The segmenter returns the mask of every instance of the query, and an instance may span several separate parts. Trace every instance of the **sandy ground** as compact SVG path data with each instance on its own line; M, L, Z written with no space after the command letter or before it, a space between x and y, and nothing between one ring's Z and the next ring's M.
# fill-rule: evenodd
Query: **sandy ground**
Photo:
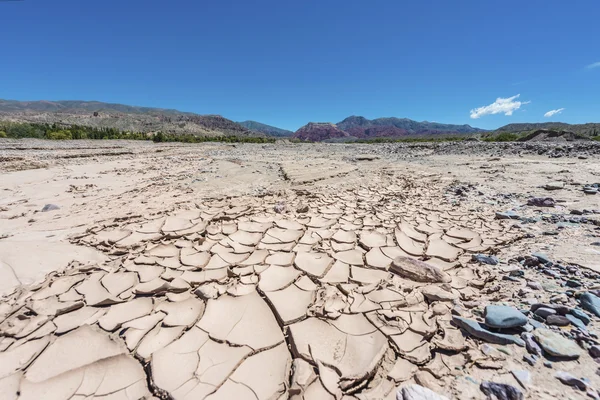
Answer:
M515 269L516 259L540 252L559 262L593 274L577 277L588 290L599 284L593 272L600 272L600 224L600 195L584 195L582 185L600 182L600 158L557 158L528 154L492 157L488 154L442 154L417 148L391 152L388 145L285 144L252 145L202 144L192 145L118 141L78 141L62 142L0 140L0 289L13 309L0 316L0 321L14 314L21 301L29 301L32 292L51 285L54 278L46 275L73 265L110 265L110 273L116 273L140 253L115 251L114 242L93 239L104 232L131 231L131 225L198 209L198 219L211 224L223 208L254 207L257 218L242 213L217 221L242 224L248 217L266 223L282 217L294 221L280 230L312 229L298 209L309 204L313 219L323 215L323 206L342 209L361 203L361 190L368 190L374 219L384 220L376 209L385 200L414 205L408 208L389 206L391 222L404 218L416 227L426 215L444 212L454 229L473 229L473 220L486 221L491 246L468 250L454 260L466 269L489 268L498 279L480 290L485 301L465 316L479 317L483 304L505 302L524 308L533 303L548 303L551 297L566 292L563 280L550 280L544 270L528 270L524 279L503 280L501 276ZM290 397L307 398L393 398L396 386L416 382L453 398L485 398L478 385L486 380L508 383L520 389L527 398L551 398L565 395L569 398L585 398L586 393L563 385L553 376L559 369L590 380L589 392L600 388L596 364L584 350L578 361L557 361L554 369L544 368L540 360L533 368L521 360L526 350L517 346L501 349L478 364L482 342L470 337L463 353L468 360L444 367L457 371L439 372L442 349L432 361L414 360L410 367L399 363L404 350L391 339L374 359L377 366L356 371L345 364L333 365L326 355L313 354L315 344L301 336L300 321L288 326L276 309L278 326L296 343L275 339L263 346L274 359L292 370L269 388L250 386L251 395L244 394L234 376L241 368L201 396L252 398ZM186 398L178 385L170 387L172 377L156 376L156 368L149 372L153 351L141 355L130 349L149 374L146 396ZM230 312L240 306L211 300L197 326L216 340L228 340L211 331L215 312ZM387 246L399 244L392 225L364 225L366 215L356 234L388 235ZM499 256L500 266L471 266L470 254L479 252ZM319 387L307 380L305 387L294 374L305 368L319 376ZM553 197L555 208L526 206L530 197ZM528 293L526 282L541 281L555 286L540 293ZM514 379L514 370L530 372L532 381L521 385ZM522 220L496 220L494 214L513 210ZM335 259L340 250L332 243L317 248ZM304 321L340 318L312 311ZM190 239L223 238L226 232L208 233ZM29 381L45 382L47 377L27 371ZM4 335L7 352L17 347L11 335ZM258 294L272 307L275 301L259 286ZM548 191L542 186L558 180L565 187ZM152 243L171 247L174 242L168 236ZM27 375L9 381L18 387L27 384ZM39 360L58 343L55 333ZM397 364L407 379L390 373ZM249 365L258 352L239 358ZM375 248L355 242L357 252ZM347 324L361 332L365 321ZM95 327L92 332L71 331L81 336L99 334ZM332 228L346 230L342 217ZM317 293L327 285L308 274L319 287ZM156 349L181 337L180 331ZM463 243L444 236L453 247ZM466 299L463 289L453 286L456 293ZM438 329L449 328L440 316ZM575 304L575 297L563 301L570 307ZM254 349L252 343L230 341ZM31 361L10 372L25 370ZM42 211L49 203L59 209ZM281 360L274 354L281 344ZM336 290L349 290L340 283ZM351 374L366 374L360 380ZM113 267L117 259L123 267ZM446 226L442 215L439 226ZM300 223L302 228L288 227Z

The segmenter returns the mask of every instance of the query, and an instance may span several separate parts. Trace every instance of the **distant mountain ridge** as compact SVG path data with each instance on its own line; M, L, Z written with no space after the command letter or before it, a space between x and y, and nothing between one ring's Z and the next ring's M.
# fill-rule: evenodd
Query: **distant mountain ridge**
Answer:
M0 119L5 121L87 126L97 128L111 128L123 131L148 133L157 132L172 134L190 134L200 136L257 136L288 137L311 141L350 141L361 139L424 137L470 135L508 133L528 134L541 129L572 132L576 134L591 137L600 135L600 123L574 124L555 122L509 124L492 131L488 131L467 125L456 125L391 117L371 119L360 116L349 116L337 124L311 122L294 132L254 121L250 120L237 123L218 115L203 115L171 109L135 106L97 101L68 100L64 101L20 101L0 99Z
M236 122L246 128L252 131L262 133L268 136L279 137L290 137L295 133L292 131L286 130L258 122L247 120L249 121Z
M0 100L0 120L19 122L42 123L69 125L79 125L97 128L112 128L123 131L148 133L153 132L160 132L172 134L189 134L212 137L223 136L264 136L264 134L250 130L230 120L218 115L202 115L169 109L131 106L127 105L94 101L26 101Z
M559 122L546 122L542 123L514 123L503 126L494 131L496 133L517 133L515 134L529 133L538 130L566 131L581 135L592 137L600 135L600 123L570 124Z
M397 138L415 136L456 135L481 133L486 131L482 129L472 127L469 125L456 125L425 121L420 122L405 118L399 118L389 117L370 120L361 116L351 116L336 124L328 123L310 123L302 127L294 134L294 138L303 140L318 141L340 139L345 138L346 140L361 139L388 138Z

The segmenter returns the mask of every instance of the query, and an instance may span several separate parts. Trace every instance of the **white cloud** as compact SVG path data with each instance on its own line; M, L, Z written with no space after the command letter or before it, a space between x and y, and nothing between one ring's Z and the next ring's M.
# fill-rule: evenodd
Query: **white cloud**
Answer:
M544 117L548 118L553 116L557 114L560 114L566 108L561 108L559 109L551 110L545 113L544 116Z
M508 98L497 98L495 102L489 105L477 108L471 110L470 115L471 119L476 119L482 116L486 115L503 113L507 116L511 116L515 110L519 109L522 105L529 104L529 101L525 102L517 101L515 100L520 97L520 93L516 95Z
M600 67L600 62L596 62L586 66L587 69L591 69L598 68Z

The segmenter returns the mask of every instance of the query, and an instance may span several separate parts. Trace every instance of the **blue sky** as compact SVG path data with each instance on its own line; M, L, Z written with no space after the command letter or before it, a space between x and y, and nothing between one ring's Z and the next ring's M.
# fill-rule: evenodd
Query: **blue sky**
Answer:
M456 0L380 1L349 0L255 1L53 0L27 0L16 2L0 1L0 54L0 98L22 100L92 100L177 109L205 114L219 114L237 121L250 119L293 130L310 121L337 122L350 115L362 115L368 118L391 116L476 126L491 129L511 122L562 121L573 123L600 122L600 32L598 28L600 0L517 0L489 1ZM543 114L560 108L565 110L547 119Z

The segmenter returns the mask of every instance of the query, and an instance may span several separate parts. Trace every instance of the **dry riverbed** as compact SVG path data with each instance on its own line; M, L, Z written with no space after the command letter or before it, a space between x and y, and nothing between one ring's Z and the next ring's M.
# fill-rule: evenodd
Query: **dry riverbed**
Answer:
M600 265L600 164L597 145L484 143L348 145L336 144L155 144L151 142L0 140L0 399L162 398L167 399L445 399L504 399L599 398Z

